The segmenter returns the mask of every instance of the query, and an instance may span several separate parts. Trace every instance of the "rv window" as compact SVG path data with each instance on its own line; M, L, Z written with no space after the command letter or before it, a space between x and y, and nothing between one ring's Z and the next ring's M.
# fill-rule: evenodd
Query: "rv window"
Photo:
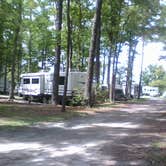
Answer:
M24 78L23 80L23 84L30 84L30 79L28 78Z
M59 79L59 85L64 85L64 83L65 77L63 76L62 75Z
M39 78L32 78L32 84L39 84Z

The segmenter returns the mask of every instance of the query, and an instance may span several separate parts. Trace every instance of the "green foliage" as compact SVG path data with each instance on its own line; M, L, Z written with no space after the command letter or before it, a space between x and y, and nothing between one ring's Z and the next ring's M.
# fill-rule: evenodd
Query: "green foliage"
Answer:
M159 90L161 94L166 88L166 72L162 66L153 65L149 65L145 70L143 73L143 81L144 85L150 86L159 87Z
M54 26L56 21L55 16L57 12L55 6L56 1L42 0L8 0L0 1L0 57L0 74L3 72L4 66L7 67L7 73L11 71L13 51L15 43L14 42L14 37L18 28L20 28L17 42L17 53L15 61L16 63L16 72L15 77L19 77L20 72L38 72L41 68L45 70L54 63L55 49L55 43L59 42L56 37L59 35L55 30ZM139 0L132 0L128 1L122 0L104 0L103 3L102 13L101 48L101 57L104 50L112 50L111 55L118 54L121 50L121 46L128 45L133 42L136 43L143 35L146 40L154 40L165 42L166 33L165 29L166 7L164 3L160 5L158 0L145 1ZM90 38L94 12L94 2L87 0L78 0L76 1L71 1L71 13L70 11L71 25L72 51L72 69L83 71L87 71L87 60L89 52ZM63 13L62 40L62 57L61 62L65 68L66 63L67 29L66 18L67 20L66 9L66 1L63 1L64 8ZM156 73L150 75L150 79L145 75L149 75L148 70L144 72L144 81L146 85L157 79L163 86L162 79L162 69L159 69ZM119 77L124 73L119 70ZM106 57L107 59L109 53L107 51ZM12 77L8 73L8 78ZM21 21L19 17L21 12ZM153 84L157 84L155 81Z
M166 31L165 27L166 17L166 4L161 1L160 4L158 16L156 18L155 22L155 26L153 26L153 31L152 38L154 41L163 42L164 44L164 48L166 48L165 43L166 45Z
M85 105L85 101L84 96L82 91L76 91L78 92L74 94L72 98L71 100L70 98L69 104L73 106L81 106Z
M164 79L159 80L155 80L153 81L149 84L150 86L159 87L160 94L161 93L163 93L166 89L166 77L162 78Z
M90 39L91 25L91 20L93 16L94 11L90 9L90 8L92 4L88 1L84 0L81 0L77 1L73 1L71 4L71 10L70 14L71 22L71 30L72 48L72 69L75 69L81 71L85 71L87 64L86 59L88 56L89 47ZM63 42L61 43L66 43L66 21L64 21L63 40L62 38ZM66 16L64 19L66 20ZM65 46L64 49L65 50L66 50Z
M143 70L143 78L142 76L144 84L144 85L148 85L154 81L161 80L163 80L166 75L166 72L162 66L153 65L149 65L145 70L144 72Z
M157 142L153 143L151 149L150 154L149 152L146 156L147 166L152 166L161 165L165 165L166 161L166 155L165 151L166 147L166 142L164 141L162 142Z
M96 89L95 98L95 102L98 103L103 103L107 101L108 99L108 91L109 90L105 89L99 87Z

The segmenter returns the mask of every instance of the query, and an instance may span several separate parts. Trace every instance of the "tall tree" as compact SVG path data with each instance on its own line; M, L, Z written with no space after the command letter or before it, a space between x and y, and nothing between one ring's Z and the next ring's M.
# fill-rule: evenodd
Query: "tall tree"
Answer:
M64 90L62 104L62 112L66 111L65 110L66 100L66 96L68 85L68 79L69 71L70 63L71 57L70 59L71 55L71 51L70 53L71 49L71 28L70 24L71 26L70 15L70 0L67 0L67 58L66 62L67 60L66 67L65 82L64 86Z
M93 24L91 40L89 52L88 70L87 75L88 73L87 79L86 92L86 96L88 104L88 106L92 107L93 105L93 91L92 87L93 81L93 76L94 70L93 72L94 66L94 61L96 50L99 48L96 48L96 43L98 31L98 27L102 26L98 23L100 23L99 19L100 21L101 14L102 4L102 0L96 0L96 10L94 18L94 24ZM99 38L98 39L99 41Z
M100 44L101 32L101 17L99 17L98 22L98 23L100 26L97 27L97 32L96 47L96 51L95 60L96 58L95 64L95 68L96 66L95 71L95 77L97 85L99 85L100 81Z
M126 82L125 95L129 98L131 98L132 85L133 77L133 69L134 61L136 53L136 47L138 42L137 41L137 40L130 39L133 41L129 41L129 45L128 58L127 71L126 78Z
M20 30L21 26L22 14L22 1L20 0L15 4L12 5L18 7L15 9L14 7L14 13L16 14L17 18L16 20L15 18L16 23L13 30L14 31L13 38L13 49L12 60L11 75L11 83L10 88L9 99L14 99L14 95L15 83L15 75L16 59L16 55L18 55L18 51L19 37Z
M143 37L144 41L150 38L151 38L153 26L152 27L151 22L155 22L155 18L158 13L158 4L159 4L158 0L148 1L141 1L133 0L128 5L126 9L125 31L126 35L126 43L127 43L129 47L128 58L127 72L126 79L126 96L130 98L131 94L132 78L133 74L133 66L134 60L136 53L136 47L138 42L141 37L142 39Z
M57 9L56 16L55 24L56 28L56 36L55 53L55 59L54 66L53 83L53 90L52 99L52 103L56 105L57 103L58 105L59 99L59 95L58 97L59 91L59 80L60 64L61 47L61 37L62 21L62 14L63 4L63 0L57 0L56 3L56 11Z
M138 97L136 98L140 99L142 88L142 76L143 68L144 54L145 45L144 41L144 37L143 36L142 43L142 51L141 64L141 68L139 81L138 90Z
M109 93L108 95L111 101L114 101L115 96L115 92L116 76L118 64L119 55L121 50L122 44L122 39L121 35L123 34L122 30L123 28L122 16L124 4L124 1L122 0L118 1L114 0L112 1L105 1L104 6L107 10L104 10L104 14L103 15L105 23L104 26L104 30L107 36L109 43L110 51L108 57L108 68L107 81ZM112 75L111 72L111 70L112 71ZM111 61L112 59L112 62ZM111 65L112 63L112 66ZM112 67L112 70L111 69Z

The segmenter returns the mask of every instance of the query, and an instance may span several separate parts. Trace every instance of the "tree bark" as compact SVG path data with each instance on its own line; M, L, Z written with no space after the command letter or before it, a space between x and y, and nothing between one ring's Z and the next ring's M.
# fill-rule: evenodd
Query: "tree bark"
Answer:
M7 94L7 83L8 85L7 80L7 59L5 59L4 73L4 86L3 93L6 94Z
M15 76L16 60L16 56L18 53L19 36L21 25L22 9L22 1L19 1L18 4L18 25L16 25L14 35L13 41L14 45L13 49L12 60L11 75L11 80L10 89L9 96L9 100L13 100L14 98L15 81Z
M130 87L131 82L131 74L132 70L131 72L131 67L132 59L131 61L132 57L132 41L129 42L129 46L128 61L127 72L126 79L126 83L125 94L127 98L130 98L131 94L131 92L130 88L131 86Z
M141 89L142 85L142 76L143 70L142 72L143 68L143 64L144 54L144 50L145 44L144 37L143 35L142 44L142 54L141 65L141 69L139 81L138 92L138 98L139 100L141 95L141 91L142 87Z
M62 21L62 12L63 4L63 0L56 0L58 1L54 1L56 2L56 6L57 12L55 23L57 34L55 50L55 59L54 66L53 83L53 88L52 99L52 103L56 105L59 103L59 97L58 93L59 85L59 80L60 64L61 47L61 37Z
M96 47L96 67L95 71L97 72L95 72L96 76L96 82L99 86L100 80L100 43L101 29L100 27L101 25L101 17L99 17L98 23L100 26L99 25L98 28L97 32Z
M106 67L106 55L104 51L104 55L103 59L104 58L103 62L103 66L102 69L103 67L102 74L102 84L104 84L105 77Z
M64 90L62 103L62 107L61 111L64 112L65 112L66 101L66 97L68 84L68 80L69 70L70 62L71 58L70 60L71 53L70 55L71 48L70 50L71 46L71 35L70 20L70 0L68 0L67 3L67 30L68 28L67 37L67 61L66 65L67 63L66 68L65 79Z
M29 55L28 59L29 57L28 62L28 72L32 72L32 32L30 28L29 30L29 35L28 48L28 57ZM30 20L32 23L32 9L30 9Z
M126 98L131 98L132 86L132 81L133 71L133 67L136 49L137 42L135 41L130 41L129 45L129 49L128 62L127 73L126 80L126 84L125 95L128 97Z
M94 59L96 51L96 43L98 31L98 27L100 27L100 25L98 21L99 20L100 20L102 4L102 0L97 0L96 3L96 11L94 19L94 23L92 31L92 35L89 53L88 70L87 76L88 78L87 77L86 90L86 97L88 106L92 107L94 103L93 102L93 93L92 89L93 79L93 74L94 70L93 72L94 66Z
M107 79L108 93L108 97L110 97L111 93L111 84L110 79L111 69L111 65L112 51L110 46L110 49L108 59L108 64L107 75Z
M111 90L110 97L109 97L111 102L114 102L115 98L115 91L116 77L116 62L117 64L116 59L116 55L117 57L116 53L116 49L115 47L114 51L112 47L113 53L112 68L112 77L111 86Z
M117 49L117 45L114 52L115 54L115 56L113 62L113 67L112 80L112 84L111 89L112 87L111 92L112 92L111 101L114 102L115 100L116 93L115 95L117 80L116 79L118 68L119 55L121 50L121 44L120 42Z

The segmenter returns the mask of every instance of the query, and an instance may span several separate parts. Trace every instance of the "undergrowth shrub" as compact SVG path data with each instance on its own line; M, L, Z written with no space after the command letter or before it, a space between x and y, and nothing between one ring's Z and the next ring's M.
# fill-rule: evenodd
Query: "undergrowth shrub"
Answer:
M108 99L108 90L107 89L103 89L103 88L98 87L96 88L95 97L95 102L98 103L102 103L107 101Z
M85 105L85 101L83 93L80 91L79 90L76 94L75 92L73 96L71 100L70 98L69 105L76 106L80 106Z

